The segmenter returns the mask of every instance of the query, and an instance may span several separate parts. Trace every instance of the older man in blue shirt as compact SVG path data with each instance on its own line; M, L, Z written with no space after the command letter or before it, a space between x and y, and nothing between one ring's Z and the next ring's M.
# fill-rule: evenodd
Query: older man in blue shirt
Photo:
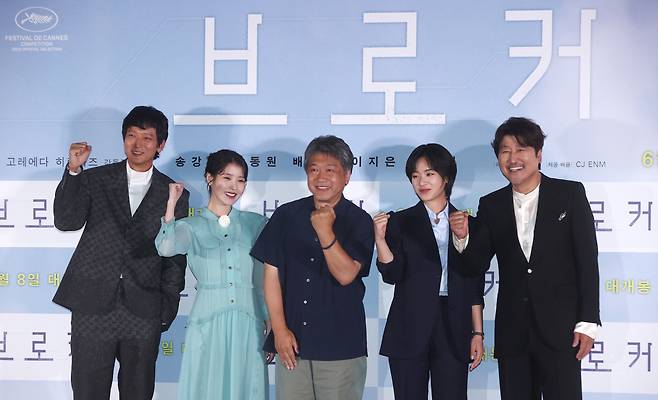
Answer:
M343 190L351 176L353 155L348 145L341 139L334 136L321 136L313 140L307 147L304 157L308 188L313 195L279 206L252 249L252 255L265 263L264 284L265 297L272 323L272 331L265 345L265 351L277 352L276 381L276 392L279 399L357 400L362 398L366 373L366 332L363 302L365 288L362 278L368 275L373 251L374 239L372 220L367 213L343 197Z

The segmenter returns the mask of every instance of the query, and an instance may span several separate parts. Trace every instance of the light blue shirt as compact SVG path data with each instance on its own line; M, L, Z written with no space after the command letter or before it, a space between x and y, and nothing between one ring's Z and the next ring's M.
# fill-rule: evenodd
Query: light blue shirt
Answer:
M448 205L446 202L446 207L438 213L435 213L425 205L431 224L434 236L438 247L442 271L439 292L439 296L448 296L448 256L449 234ZM438 224L436 221L438 217Z

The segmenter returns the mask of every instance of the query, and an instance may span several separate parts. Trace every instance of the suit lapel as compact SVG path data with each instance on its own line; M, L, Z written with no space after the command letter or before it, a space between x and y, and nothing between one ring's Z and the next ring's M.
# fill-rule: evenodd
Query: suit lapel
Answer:
M434 260L434 258L439 266L440 264L438 248L434 235L427 211L422 201L419 201L413 209L413 220L410 227L411 231L411 236L415 237L416 241L421 244L421 248L427 249L427 257Z
M550 178L545 177L542 173L538 197L537 215L536 216L533 237L533 242L531 250L530 263L534 264L538 256L540 256L540 251L539 251L541 243L545 240L545 229L542 228L546 226L546 219L549 218L550 199L555 198L551 194L551 185Z
M124 161L116 164L111 177L111 181L107 184L110 189L110 198L117 208L117 214L129 221L131 217L128 189L126 162L126 159Z
M448 235L448 260L446 260L448 263L448 271L451 271L454 264L453 260L456 261L457 259L457 252L454 246L453 242L453 238L452 231L449 230ZM450 202L449 205L448 215L457 210Z
M154 166L150 186L147 192L133 216L133 219L139 218L143 215L152 216L164 212L160 210L165 203L168 195L168 187L165 183L164 175L158 171Z
M516 223L516 219L512 189L511 183L503 193L503 196L501 204L501 217L503 229L502 235L506 235L511 236L511 241L513 248L511 251L515 252L517 256L526 261L521 245L518 238L518 232Z

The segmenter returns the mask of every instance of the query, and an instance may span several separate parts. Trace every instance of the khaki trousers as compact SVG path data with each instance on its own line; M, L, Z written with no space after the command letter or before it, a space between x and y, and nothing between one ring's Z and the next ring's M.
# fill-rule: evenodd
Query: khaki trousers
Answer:
M276 390L276 399L281 400L362 400L365 383L367 366L367 357L363 356L358 358L334 361L320 361L297 359L297 367L291 371L286 369L278 359L275 368Z

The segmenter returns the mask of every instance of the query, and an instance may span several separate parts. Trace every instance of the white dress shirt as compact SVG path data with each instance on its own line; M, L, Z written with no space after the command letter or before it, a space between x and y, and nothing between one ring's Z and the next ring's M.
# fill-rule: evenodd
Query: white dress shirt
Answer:
M513 191L513 197L514 209L518 239L525 257L529 262L531 253L534 236L534 229L536 220L538 200L539 190L539 185L533 190L526 194L524 194Z
M441 276L439 292L439 296L448 296L448 257L449 235L448 203L446 205L443 210L438 213L434 213L430 208L425 205L431 224L436 243L439 251L442 272Z

